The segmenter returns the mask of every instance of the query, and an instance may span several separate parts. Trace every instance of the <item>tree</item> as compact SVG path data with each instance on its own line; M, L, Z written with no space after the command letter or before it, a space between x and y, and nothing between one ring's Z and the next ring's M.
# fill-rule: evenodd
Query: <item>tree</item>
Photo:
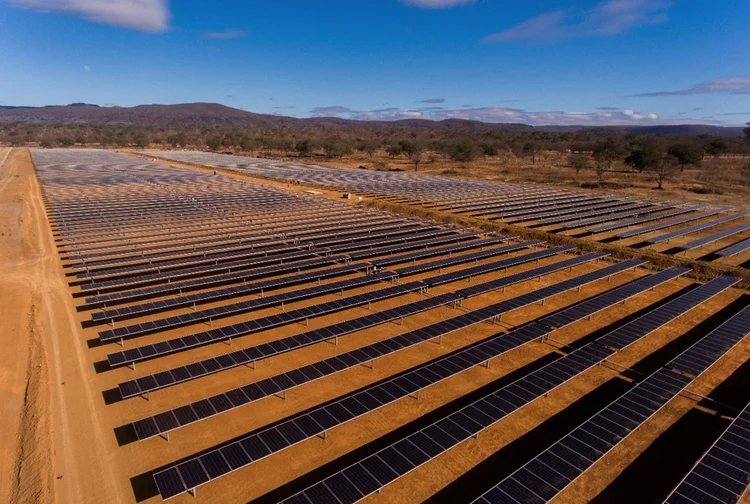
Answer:
M307 139L300 141L296 142L295 149L300 156L304 156L309 155L313 147L311 141Z
M532 161L532 165L536 165L536 157L538 149L536 142L526 142L522 148L522 153L527 157L531 157Z
M372 140L364 140L359 142L356 148L361 152L367 153L368 157L372 158L375 153L376 153L379 146L379 142Z
M634 167L640 172L642 172L656 165L663 158L662 153L657 145L650 141L644 141L639 145L624 159L625 164Z
M243 151L253 151L257 148L258 144L256 140L246 137L240 139L239 147Z
M222 137L218 135L211 135L206 140L206 146L212 151L217 151L222 145Z
M389 157L394 158L402 154L402 149L400 145L396 144L390 144L386 149L386 151Z
M412 151L409 155L409 157L411 161L414 165L415 167L415 171L418 171L418 167L421 162L422 162L423 156L423 151L421 147L417 149Z
M694 143L678 143L669 148L668 154L674 157L680 165L680 172L684 171L685 165L699 166L703 157L701 147Z
M482 152L485 157L492 157L498 155L498 149L496 145L491 143L485 143L478 144Z
M339 138L330 138L324 141L322 146L326 153L327 157L334 157L341 158L345 155L351 154L353 150L349 144L343 140Z
M678 159L671 155L665 155L667 156L662 156L654 163L650 164L647 168L651 174L652 178L657 181L657 189L662 190L664 181L672 177L681 171L679 161Z
M142 149L147 148L150 143L148 136L142 132L138 132L133 139L133 142L137 148Z
M743 130L745 137L745 141L750 144L750 122L749 122L745 124L747 127Z
M595 158L595 170L599 183L603 183L605 174L607 170L607 161L603 159L599 158Z
M582 169L586 168L587 162L587 156L582 153L571 153L568 158L569 163L575 170L577 176Z
M625 149L620 140L614 137L610 137L605 140L596 142L592 147L592 153L595 160L605 162L608 170L611 170L611 166L613 161L622 157L625 153Z
M725 139L721 138L715 138L708 143L706 150L708 154L716 158L720 157L724 153L729 149L728 143Z
M466 141L455 143L450 150L450 156L453 161L460 162L470 162L474 160L477 155L477 151L473 143Z
M179 132L178 134L167 136L167 141L173 148L180 147L184 147L186 144L186 136L184 132Z

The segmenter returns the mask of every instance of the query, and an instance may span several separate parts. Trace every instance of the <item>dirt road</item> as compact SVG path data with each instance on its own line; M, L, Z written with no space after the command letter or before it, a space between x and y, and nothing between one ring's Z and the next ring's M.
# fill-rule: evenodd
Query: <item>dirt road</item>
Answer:
M59 263L47 222L41 193L27 149L13 149L0 171L0 270L0 335L3 350L0 354L0 431L4 434L0 439L0 502L20 503L37 502L112 502L112 464L106 463L107 451L94 407L94 396L86 377L85 341L81 338L74 315L75 311Z

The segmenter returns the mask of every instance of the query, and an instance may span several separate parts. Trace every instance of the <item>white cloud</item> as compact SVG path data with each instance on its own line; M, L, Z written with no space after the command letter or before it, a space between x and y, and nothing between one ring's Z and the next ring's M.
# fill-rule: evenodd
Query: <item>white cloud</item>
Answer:
M671 2L663 0L608 0L589 9L573 9L550 11L529 19L509 29L484 37L486 42L500 42L518 40L553 40L588 37L596 37L616 35L644 25L660 24L667 21L666 11L673 6Z
M213 39L229 39L242 38L247 36L248 32L240 30L225 30L221 32L212 32L204 33L203 36L204 38Z
M669 91L661 91L637 94L632 96L639 97L683 96L702 94L750 94L750 76L740 76L724 79L720 79L698 84L688 89ZM700 110L700 107L693 110Z
M90 72L91 70L90 66L86 65L82 68L87 72Z
M456 6L474 3L477 0L400 0L405 4L421 8L438 9L454 7Z
M316 107L310 112L317 117L339 117L358 120L387 121L406 119L422 119L431 120L462 119L493 123L520 123L532 125L583 125L594 126L617 125L648 125L699 122L692 119L660 119L657 114L640 112L631 109L621 110L597 110L593 112L539 111L500 107L486 107L451 109L442 109L438 107L428 107L415 110L392 108L360 111L341 106Z
M61 12L78 15L90 21L150 32L162 32L168 29L170 15L168 5L168 0L10 0L11 4L19 7L32 9L43 12Z

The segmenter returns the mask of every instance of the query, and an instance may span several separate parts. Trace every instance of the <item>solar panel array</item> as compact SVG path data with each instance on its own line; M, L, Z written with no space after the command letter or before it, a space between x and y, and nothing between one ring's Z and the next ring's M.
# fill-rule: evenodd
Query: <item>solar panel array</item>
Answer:
M666 504L689 504L707 502L718 504L734 504L741 501L750 484L750 403L737 416L732 423L693 468L666 500Z
M154 478L163 498L167 499L270 455L311 437L322 434L328 430L448 378L453 375L497 357L515 348L548 335L553 330L545 325L543 319L537 323L528 324L506 334L502 334L447 357L416 368L392 380L369 387L353 395L288 420L275 427L245 436L231 444L188 460L155 474ZM604 304L610 306L640 292L685 272L676 269L667 274L654 275L596 297L597 304L586 301L573 306L567 316L572 316L574 309L579 320L599 311ZM176 412L164 412L168 420L153 418L145 419L134 427L142 438L152 437L163 432L162 427L176 428L180 423L169 421ZM385 341L407 341L422 333L421 342L438 336L438 331L426 327ZM264 393L255 390L256 384L261 390L267 381L278 383L276 376L262 383L248 385L244 390L256 400L284 389L277 386ZM614 352L601 347L580 349L576 355L588 356L610 354ZM441 324L454 330L457 323L464 328L463 319L476 323L476 318L463 315ZM369 359L352 353L339 355L337 359L352 359L352 366ZM294 379L288 378L286 387L295 386ZM499 305L491 311L503 313ZM223 470L216 471L216 461ZM190 423L197 421L190 414ZM296 371L306 374L305 370L301 369ZM507 305L515 306L512 301Z
M592 342L484 397L458 410L447 414L427 427L398 439L379 451L360 460L342 471L320 481L285 501L290 504L304 502L338 502L345 504L356 502L396 479L403 476L466 439L478 436L483 430L536 399L542 397L574 377L602 362L615 353L606 335ZM626 346L649 334L654 327L663 323L662 313L671 313L674 319L698 304L709 299L738 282L737 279L722 277L700 287L658 308L641 318L625 325L632 336ZM674 379L660 375L658 379L661 386L673 391L683 382L691 381L676 374ZM510 502L527 503L534 494L521 485L516 494L509 494ZM571 463L582 457L574 450L583 444L579 441L566 450L573 452L567 457L576 456ZM538 334L533 323L520 329ZM645 319L654 313L654 321L650 326ZM487 502L505 502L498 499L487 499ZM517 486L514 481L511 485L515 490Z
M736 234L741 233L750 229L750 223L745 223L709 235L678 246L679 249L684 250L691 250L697 248L703 247L708 244L722 239Z
M235 408L274 394L286 391L301 384L350 368L354 365L373 360L371 352L372 344L309 366L276 376L235 389L185 406L134 422L133 426L139 441L158 435L162 435L176 429L229 410L221 408L205 408L205 402L227 404L220 396L224 395ZM539 319L542 325L555 329L564 325L559 321L564 320L566 325L590 316L604 309L688 272L678 268L652 275L579 303L553 316ZM382 341L383 345L390 346L392 351L398 351L410 346L399 346L408 341L408 335L401 335ZM482 352L488 355L498 356L486 349ZM346 366L342 368L339 361L344 361ZM639 264L633 261L628 267Z
M666 242L675 238L707 229L739 219L747 216L750 212L747 211L734 214L707 222L687 227L648 239L647 242L651 244ZM680 224L685 223L690 221L681 221Z
M721 256L728 257L734 256L739 254L745 251L750 249L750 238L742 241L718 251L717 254Z
M109 419L126 422L115 430L131 431L138 441L181 434L173 431L208 420L230 423L189 427L207 430L161 449L145 446L131 467L153 469L157 491L166 499L245 467L407 397L535 341L546 342L552 333L689 273L685 267L650 273L629 271L646 263L637 259L597 264L607 253L576 254L572 246L553 246L394 214L239 179L182 169L99 150L32 150L55 243L95 361L91 384L104 384ZM701 207L524 185L464 181L402 173L303 167L292 163L200 154L201 158L221 166L235 160L234 170L257 176L295 179L481 218L536 225L551 219L572 229L639 220L640 224L679 215L695 216ZM312 486L289 501L352 502L392 481L566 382L733 285L734 280L722 277L682 295L600 338L565 353L550 364L465 407L449 406L436 424L398 439L381 451ZM295 405L276 424L244 424L230 414L256 416L252 405L270 396L285 394L315 382L325 387L332 376L383 359L387 369L395 355L405 349L418 358L411 368L397 375L386 374L300 412ZM687 379L731 348L739 324L729 325L722 337L708 338L669 364ZM526 308L538 303L535 319L515 328L502 317L511 312L527 322ZM589 298L564 294L619 275L616 285L598 284ZM228 371L243 366L254 368L267 359L272 372L253 377L254 371ZM394 333L377 327L406 319L408 328ZM561 308L553 312L544 303L552 297ZM344 345L308 347L341 339ZM516 294L499 293L521 283ZM130 399L151 394L152 402ZM235 440L222 439L233 428ZM197 153L174 153L192 159ZM436 346L446 337L451 345Z
M322 341L328 340L366 328L392 321L449 303L459 302L463 299L511 285L593 260L602 255L593 254L587 257L576 258L496 280L479 285L479 292L473 287L462 289L453 294L449 294L429 298L322 328L314 331L276 341L202 361L121 383L118 387L122 397L127 398L136 396L209 374L256 362L274 355ZM610 276L609 269L603 273L594 272L568 281L562 285L552 286L535 293L505 303L506 310L527 305L563 291L594 281L599 275ZM129 354L130 350L108 356L111 363L120 363L119 359L127 360L137 359L142 353L142 349L134 349L135 353ZM487 320L497 315L485 316L491 309L486 308L471 316L461 319L461 323L474 323L475 317L485 317L478 321ZM410 291L426 287L425 283L415 282ZM617 265L611 271L620 271L623 266ZM517 303L513 308L507 306L509 302ZM623 269L635 267L628 264Z
M732 348L750 333L750 307L747 307L693 345L680 355L639 383L632 389L575 429L475 501L480 504L495 502L541 503L550 501L611 450L661 409ZM702 485L702 489L710 491L714 488L709 482ZM727 283L730 279L722 277L713 282ZM694 291L686 296L698 295Z
M293 181L353 192L386 200L415 205L492 221L501 221L530 226L547 226L550 232L565 232L585 228L588 235L598 235L596 239L609 239L611 232L624 228L632 228L615 236L620 239L631 238L662 229L705 219L730 210L709 208L705 205L688 205L635 198L517 184L448 178L423 174L399 172L383 172L358 169L349 169L202 152L149 151L145 153L160 158L227 170L258 177L284 181ZM714 221L700 222L695 230L705 230L729 221L748 217L748 212L738 212Z

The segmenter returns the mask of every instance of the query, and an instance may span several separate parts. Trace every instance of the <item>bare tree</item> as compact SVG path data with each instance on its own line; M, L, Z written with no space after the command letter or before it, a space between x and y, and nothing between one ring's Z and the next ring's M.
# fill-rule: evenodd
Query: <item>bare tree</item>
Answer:
M603 183L604 181L605 174L607 170L608 164L608 160L599 157L595 159L595 170L599 183Z
M418 171L418 167L421 162L422 162L423 158L423 151L421 147L410 152L409 157L411 161L414 165L415 167L415 171Z
M587 156L582 153L571 153L568 159L570 165L575 169L576 175L579 175L581 170L585 168L587 164Z
M663 157L658 161L646 167L651 176L657 183L657 188L662 191L663 187L663 183L677 174L681 172L679 161L672 155L661 156Z

